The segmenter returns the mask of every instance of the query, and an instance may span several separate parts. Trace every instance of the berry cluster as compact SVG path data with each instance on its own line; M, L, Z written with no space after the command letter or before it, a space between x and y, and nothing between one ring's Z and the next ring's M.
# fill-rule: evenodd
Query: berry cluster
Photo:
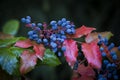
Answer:
M108 44L108 42L107 38L102 38L100 35L98 36L99 40L98 44L100 45L100 49L103 60L102 61L102 67L99 74L98 75L98 80L118 80L119 75L118 77L117 67L118 69L117 64L117 59L118 59L115 51L113 51L113 49L115 45L116 44L112 43ZM118 50L120 50L119 48L118 46Z
M65 51L66 50L65 46L62 46L62 44L66 38L66 34L74 34L75 32L75 25L71 22L67 20L65 19L67 18L62 18L61 20L57 21L54 20L49 23L51 24L47 25L46 23L41 24L43 23L36 23L38 24L34 23L31 23L31 18L30 16L26 16L26 18L22 18L21 21L27 25L25 26L32 28L32 30L28 32L28 35L30 40L34 40L36 43L41 44L41 43L45 45L46 47L50 47L52 50L52 51L56 53L57 52L59 57L60 55L61 57L61 51Z

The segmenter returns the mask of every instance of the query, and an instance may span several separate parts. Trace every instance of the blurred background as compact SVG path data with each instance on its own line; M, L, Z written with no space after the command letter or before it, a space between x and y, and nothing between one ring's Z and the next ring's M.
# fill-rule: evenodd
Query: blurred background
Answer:
M112 41L117 45L120 45L120 5L120 1L118 0L0 0L0 31L2 30L2 26L4 25L6 21L13 19L19 20L19 22L21 18L26 16L28 15L32 17L32 21L35 22L45 22L49 23L52 20L58 20L64 17L71 21L73 21L77 27L81 27L79 26L84 25L97 28L97 31L101 32L102 31L111 31L114 35L111 40ZM63 64L55 68L48 67L46 66L42 66L39 68L38 68L27 75L33 80L70 80L71 75L72 75L71 70L66 63ZM27 30L21 22L20 24L20 28L18 34L15 36L27 36L26 33ZM46 71L43 71L44 70Z

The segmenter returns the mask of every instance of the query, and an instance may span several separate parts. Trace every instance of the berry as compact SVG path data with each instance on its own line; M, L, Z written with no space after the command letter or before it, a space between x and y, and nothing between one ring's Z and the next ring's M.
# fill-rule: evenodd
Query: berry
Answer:
M58 52L58 55L59 57L63 55L62 54L61 52Z
M66 25L66 27L67 29L71 28L71 25Z
M98 34L98 38L101 39L102 39L102 38L101 34Z
M118 50L120 50L120 46L118 46Z
M114 75L114 80L118 80L118 75Z
M108 60L103 60L103 62L106 66L109 62Z
M27 19L31 19L31 17L30 16L26 16Z
M116 44L112 43L108 46L108 50L111 50L115 45Z
M30 38L28 39L33 40L33 37L31 36L28 37Z
M112 56L116 54L116 52L115 51L111 51L110 54Z
M26 19L25 23L27 24L31 22L30 19Z
M62 23L62 21L60 19L58 22L58 25L61 25Z
M58 49L57 48L53 48L52 50L55 54L56 53Z
M43 40L44 43L47 43L48 41L45 37Z
M57 44L53 42L50 43L50 44L52 48L56 48L57 46Z
M73 28L71 28L71 31L74 35L75 33L75 29Z
M37 25L34 23L32 23L32 27L35 27Z
M66 24L69 25L70 25L70 21L66 21Z
M55 25L56 23L56 21L52 21L51 20L50 25Z
M102 47L100 47L100 51L103 52L104 50L104 48Z
M107 77L110 78L112 77L112 74L110 73L108 73Z
M27 21L25 20L27 19L23 18L20 20L24 23Z
M52 41L56 41L57 40L55 36L54 38L53 36Z
M60 32L61 34L65 34L65 33L62 29Z
M66 47L64 46L62 46L61 50L64 52L66 49Z
M36 34L31 35L34 37L32 38L37 38L39 36Z
M34 31L30 31L29 30L28 35L33 35L34 33Z
M71 29L67 29L67 31L66 32L70 34L71 33Z
M40 40L39 38L37 41L38 44L42 42L41 38Z
M74 65L73 70L77 70L78 66L78 61L76 61Z
M42 23L38 23L37 26L40 27L42 26Z
M60 26L64 27L68 24L64 23L61 23L63 24Z
M52 29L55 30L58 28L56 24L52 26Z
M61 36L62 39L66 39L67 37L64 35Z
M104 52L102 52L102 56L105 57L106 57L106 53Z
M62 18L61 22L62 20L62 22L66 22L66 18Z
M112 58L113 60L117 60L117 55L113 55Z

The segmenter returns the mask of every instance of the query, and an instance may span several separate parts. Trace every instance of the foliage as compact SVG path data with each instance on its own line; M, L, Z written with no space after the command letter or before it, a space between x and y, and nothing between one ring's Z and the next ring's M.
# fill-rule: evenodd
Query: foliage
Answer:
M67 60L66 61L73 71L73 75L72 80L83 80L106 79L115 79L115 80L119 79L118 73L117 70L119 70L119 61L120 63L119 55L120 45L119 47L115 47L114 43L109 43L108 41L113 34L110 32L92 32L92 31L97 29L91 27L87 27L84 25L79 28L75 29L75 24L69 21L64 18L58 21L54 21L54 20L50 22L50 26L45 23L31 23L31 18L32 17L28 16L26 18L22 18L22 22L25 23L26 27L31 28L32 30L28 32L28 34L29 38L22 37L18 37L0 38L0 64L1 68L11 75L16 75L18 76L27 74L29 72L34 69L38 66L45 65L54 67L59 65L62 64L59 58L59 57L63 57ZM11 21L7 23L5 27L3 28L3 32L6 33L8 32L8 34L15 35L15 34L17 30L16 26L18 26L16 22ZM8 28L8 24L14 24L13 26L15 31L10 30L6 31L7 26ZM84 38L84 41L80 41L81 38ZM111 77L107 75L112 74ZM114 72L112 71L116 71L116 73Z

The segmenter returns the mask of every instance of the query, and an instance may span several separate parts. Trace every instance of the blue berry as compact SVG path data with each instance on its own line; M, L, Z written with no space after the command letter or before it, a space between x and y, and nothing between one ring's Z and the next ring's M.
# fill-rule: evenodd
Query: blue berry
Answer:
M66 22L66 18L62 18L61 22L62 20L62 22Z
M38 35L36 34L31 35L34 37L32 38L38 38Z
M120 50L120 46L118 46L118 50Z
M65 33L62 29L60 32L61 34L65 34Z
M44 43L47 43L48 41L45 37L43 40Z
M63 55L62 54L61 52L58 52L58 55L59 57Z
M100 51L103 52L104 50L104 48L102 47L100 47Z
M55 25L56 23L56 21L52 21L51 20L50 25Z
M99 39L98 44L101 45L102 43L101 39L100 41Z
M30 19L26 19L26 21L25 21L27 24L31 22L31 20Z
M70 21L66 21L66 24L69 25L70 25Z
M67 29L71 28L71 25L67 25L65 26Z
M35 27L37 25L34 23L32 23L32 27Z
M114 80L118 80L118 75L114 75Z
M71 28L71 31L74 35L75 33L75 29L73 28Z
M64 46L62 46L61 50L64 52L66 49L66 47Z
M67 37L64 35L61 36L62 39L66 39Z
M23 18L20 20L24 23L27 21L25 20L27 19Z
M66 25L66 23L62 23L62 25L60 26L65 27Z
M55 30L58 28L57 24L56 24L52 26L52 29Z
M109 62L106 67L107 67L108 70L111 66L111 64Z
M66 32L70 34L71 33L71 29L67 29L67 31Z
M103 60L103 62L106 66L109 62L108 60Z
M27 19L31 19L31 17L30 16L26 16Z
M115 45L116 44L112 43L108 46L108 50L111 50Z
M105 57L106 57L106 53L104 52L102 52L102 56Z
M112 56L116 54L116 52L115 51L111 51L110 54Z
M64 42L64 39L60 39L60 42Z
M101 34L98 34L98 38L101 39L102 39L102 38Z
M30 31L29 30L28 35L33 35L34 33L34 31Z
M78 66L78 61L76 61L73 68L75 70L77 70Z
M36 30L38 31L42 30L38 27L36 27Z
M113 55L112 58L113 60L117 60L117 55Z
M57 52L58 48L53 48L52 50L55 54Z
M42 26L42 23L37 23L37 26L40 27Z
M29 39L33 40L33 38L30 34Z
M110 78L112 77L112 74L110 73L108 73L107 77Z
M117 71L115 69L112 73L113 75L117 74Z
M40 40L39 38L37 41L38 44L42 42L41 38Z
M108 39L106 37L104 38L105 40L104 44L107 45L108 45Z
M53 36L52 41L56 41L57 40L55 36L54 38Z
M58 22L58 25L62 25L62 21L60 19Z
M52 48L56 48L57 46L57 44L53 42L50 43L50 44Z
M107 80L107 78L102 77L97 80Z

